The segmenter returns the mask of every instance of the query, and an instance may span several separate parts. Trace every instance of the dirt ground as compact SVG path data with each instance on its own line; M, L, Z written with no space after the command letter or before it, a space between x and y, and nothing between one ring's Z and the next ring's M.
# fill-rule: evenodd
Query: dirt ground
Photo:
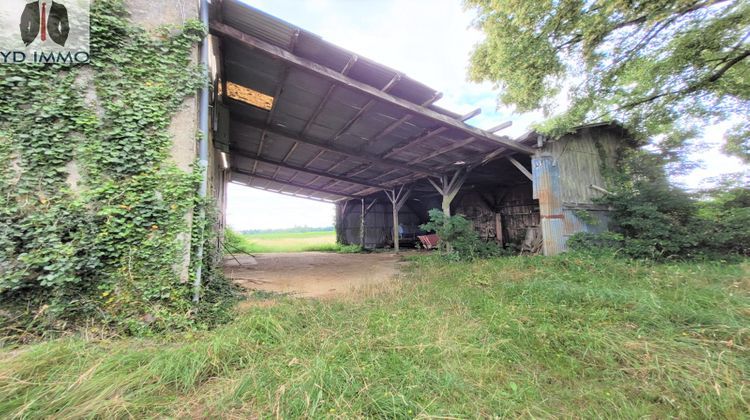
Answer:
M231 257L224 259L224 274L246 289L290 294L301 297L327 298L351 294L356 291L388 282L397 276L403 259L399 256L391 253L343 254L316 252L293 253L256 254L255 258L248 256L237 256L239 264Z

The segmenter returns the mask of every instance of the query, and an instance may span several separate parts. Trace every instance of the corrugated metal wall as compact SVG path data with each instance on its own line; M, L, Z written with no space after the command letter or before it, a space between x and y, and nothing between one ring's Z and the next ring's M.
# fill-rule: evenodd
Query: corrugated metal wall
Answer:
M366 229L365 244L366 248L374 248L383 247L387 244L392 243L392 228L393 224L392 217L392 205L388 202L385 203L376 203L366 215ZM361 206L359 200L351 200L348 205L346 213L343 223L343 239L345 244L360 244ZM404 229L404 234L414 234L418 231L418 227L420 223L419 217L412 212L409 208L405 206L399 212L399 223Z

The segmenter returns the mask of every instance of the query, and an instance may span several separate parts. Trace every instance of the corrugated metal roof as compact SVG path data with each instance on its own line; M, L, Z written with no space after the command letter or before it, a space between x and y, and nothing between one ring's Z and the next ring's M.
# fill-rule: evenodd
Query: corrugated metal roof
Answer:
M287 184L282 192L329 200L341 199L363 190L362 186L304 172L311 170L349 179L354 183L377 179L380 184L397 183L412 172L413 179L424 178L426 173L438 174L454 170L453 162L481 160L486 154L498 149L499 145L479 141L457 147L451 146L465 139L467 134L452 128L410 147L402 147L443 125L419 115L409 115L402 109L374 99L355 89L337 85L301 68L294 67L230 38L222 38L221 48L225 79L274 97L274 108L269 112L227 98L223 100L231 112L230 147L244 152L244 158L230 154L232 168L237 174L237 180L259 188L276 189L277 184ZM236 0L222 0L213 5L212 18L253 37L338 72L347 71L345 76L380 90L388 86L389 94L419 105L425 104L431 109L455 119L460 116L428 102L437 95L436 91L394 70L358 55L355 63L348 66L355 54L332 44L313 34ZM261 163L247 157L254 155L267 162ZM398 148L399 152L385 157L388 152Z

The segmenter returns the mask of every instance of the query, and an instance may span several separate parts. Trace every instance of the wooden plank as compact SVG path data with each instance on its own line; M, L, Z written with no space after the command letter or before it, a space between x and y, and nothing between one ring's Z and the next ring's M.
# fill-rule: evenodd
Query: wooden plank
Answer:
M363 251L365 249L366 231L365 218L366 220L366 212L365 199L361 197L360 202L361 200L360 229L360 247Z
M293 182L281 180L251 172L233 168L231 172L236 173L254 178L262 179L271 182L275 182L284 185L300 188L325 194L332 195L339 197L345 197L355 199L360 197L322 189L314 187L307 186Z
M478 128L469 126L455 119L437 112L384 92L374 87L358 81L329 68L307 59L302 58L284 49L244 33L233 27L214 21L210 25L210 32L214 35L231 39L247 47L316 75L328 81L359 92L403 110L417 115L489 142L498 144L521 153L532 155L535 151L531 148L517 143L507 137L499 137Z
M291 164L281 161L277 161L253 154L249 152L236 148L232 148L231 150L233 154L237 156L280 167L320 177L328 178L342 182L369 187L372 188L385 189L385 186L380 185L364 181L359 181L329 173L315 170Z
M368 214L371 210L373 206L377 203L378 199L376 198L368 205L367 206L365 210L365 214Z
M437 150L427 155L421 157L416 159L409 162L413 164L422 162L459 148L467 146L477 140L475 137L468 137L453 144ZM507 121L487 130L490 132L495 132L506 128L512 125L512 121Z
M469 137L465 139L448 146L444 147L426 155L420 157L409 162L413 164L419 163L449 152L453 150L458 149L467 145L477 140L473 137Z
M403 144L393 147L389 151L382 155L383 158L389 158L403 151L411 148L418 144L423 142L448 130L450 128L442 126L432 130L427 131L407 141Z
M300 143L295 141L289 151L287 152L282 160L282 162L287 162L288 160L292 155L298 146L299 144Z
M229 181L232 183L239 185L245 186L249 188L260 189L260 190L272 192L293 197L308 200L319 202L330 203L335 203L338 201L346 198L331 199L315 197L311 195L300 195L295 192L291 192L279 191L274 190L255 185L251 186L245 184L237 181ZM332 194L326 194L325 197L330 197Z

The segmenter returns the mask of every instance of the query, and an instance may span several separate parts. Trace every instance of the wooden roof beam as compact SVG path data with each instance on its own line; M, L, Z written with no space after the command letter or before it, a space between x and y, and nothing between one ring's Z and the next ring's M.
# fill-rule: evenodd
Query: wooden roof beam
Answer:
M282 161L277 161L253 154L249 152L236 148L230 148L231 152L236 156L257 161L275 166L313 175L320 177L328 178L342 182L374 188L379 188L384 189L384 186L368 182L356 180L340 176L295 165Z
M268 112L266 118L266 124L270 124L276 111L283 92L283 88L288 78L290 67L288 66L284 66L280 75L278 84L274 90L272 107ZM294 52L301 31L296 29L292 36L288 46L289 51ZM264 142L261 140L258 154L260 154ZM226 95L226 86L223 87L224 94ZM261 135L265 138L265 132Z
M357 122L362 116L366 112L373 106L378 102L374 99L370 99L339 131L333 136L333 141L337 140ZM388 92L402 78L401 74L396 73L392 79L381 89L384 92Z
M284 137L290 140L310 145L336 153L350 157L357 161L376 164L385 167L402 169L410 172L423 174L428 176L434 173L432 170L415 165L412 165L401 162L385 159L378 156L358 151L350 150L338 145L328 144L322 141L302 136L295 134L276 126L267 125L244 117L233 112L231 117L235 120L267 132L273 134Z
M409 163L415 164L435 157L451 151L468 145L477 140L473 137L468 137L460 141L453 143L453 144L437 150L431 153L413 160ZM487 130L493 132L499 131L509 127L513 124L510 120L500 124Z
M322 110L325 106L335 90L338 85L332 82L326 93L321 101L320 101L312 115L307 121L302 131L302 135L306 133L317 118ZM346 75L358 60L358 55L352 55L341 71L341 75L342 74Z
M402 117L389 125L384 129L373 137L371 141L377 141L397 128L397 127L413 118L415 114L407 114ZM435 92L434 96L421 104L423 106L428 106L441 99L443 95L442 92Z
M232 172L247 176L254 178L262 179L271 182L275 182L280 184L304 189L321 193L322 194L335 195L333 196L352 198L360 198L360 197L332 191L319 188L302 185L295 182L285 181L262 175L251 173L251 172L233 168Z
M268 56L282 61L316 75L328 81L359 92L377 100L387 103L404 111L409 112L483 140L501 145L518 152L530 155L534 154L534 149L518 143L507 137L499 137L480 129L466 125L462 122L422 106L392 95L367 84L358 81L320 64L298 56L284 49L244 33L233 27L214 21L210 25L210 32L214 35L231 39L253 50L258 51Z
M448 127L442 126L424 133L410 140L408 140L403 144L393 148L381 157L389 158L399 153L412 147L429 139L448 130ZM481 108L478 108L460 117L459 120L464 121L469 119L481 113Z

